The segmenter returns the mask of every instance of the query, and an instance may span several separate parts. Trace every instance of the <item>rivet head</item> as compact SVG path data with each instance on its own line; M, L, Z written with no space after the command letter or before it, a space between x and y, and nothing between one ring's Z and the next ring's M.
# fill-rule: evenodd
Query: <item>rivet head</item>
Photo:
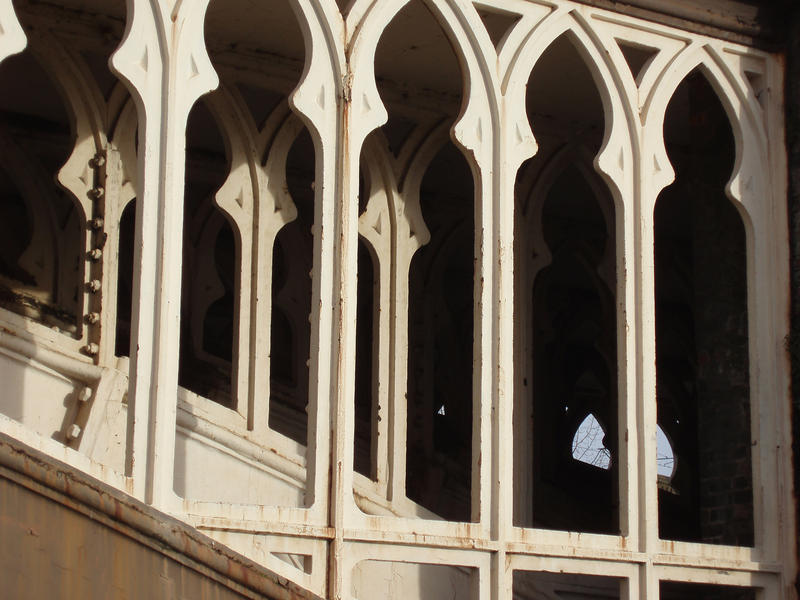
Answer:
M97 186L89 191L88 193L91 198L95 199L99 199L103 197L104 193L104 188L101 186Z
M90 324L94 324L98 322L100 318L100 314L97 312L91 312L86 315L86 321Z
M72 424L68 429L66 433L66 437L70 440L77 439L80 435L82 430L80 426L76 424Z
M86 353L93 356L98 354L99 350L99 348L98 344L94 343L88 343L84 348Z
M94 280L89 281L87 285L88 289L92 292L98 292L101 288L101 284L100 280L96 279L92 279Z
M95 249L90 250L88 254L90 259L96 261L102 258L102 250L98 248L93 248Z
M85 386L79 391L78 398L80 402L87 402L91 399L93 391L91 387Z
M106 161L105 156L101 153L97 153L91 160L90 158L89 165L93 168L98 168L104 166Z
M95 217L97 218L93 218L90 222L90 225L93 230L99 230L103 228L104 224L104 219L99 217Z

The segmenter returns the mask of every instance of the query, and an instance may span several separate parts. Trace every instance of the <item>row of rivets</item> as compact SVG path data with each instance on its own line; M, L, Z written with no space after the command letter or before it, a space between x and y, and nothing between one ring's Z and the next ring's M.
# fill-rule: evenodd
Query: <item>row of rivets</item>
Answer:
M94 170L94 178L95 186L88 192L88 196L95 201L93 217L89 220L88 225L93 234L94 247L87 252L87 260L91 263L97 263L102 259L105 236L103 230L104 222L102 206L98 206L99 201L103 200L105 195L105 188L100 184L105 182L103 169L106 164L106 155L102 152L98 152L88 163L90 168ZM92 277L87 284L87 290L92 294L97 294L102 288L102 280ZM90 326L96 325L100 320L100 312L92 311L84 316L85 322ZM84 348L85 353L90 356L96 356L99 352L99 344L90 341ZM76 436L67 435L71 439L75 439L80 433L80 428L78 427ZM96 305L98 300L90 300L90 305ZM91 397L91 390L89 389L89 397ZM97 267L88 267L93 270ZM87 392L83 390L82 394Z

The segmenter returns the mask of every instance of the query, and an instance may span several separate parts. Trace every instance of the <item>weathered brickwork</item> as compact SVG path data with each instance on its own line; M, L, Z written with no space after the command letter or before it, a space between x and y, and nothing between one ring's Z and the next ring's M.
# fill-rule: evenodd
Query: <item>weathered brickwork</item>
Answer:
M789 209L791 264L792 333L789 347L792 358L793 450L795 465L795 490L800 482L800 404L800 7L795 6L787 11L788 29L786 51L786 113L787 147L789 170ZM800 579L797 584L800 590ZM800 555L800 545L797 551Z

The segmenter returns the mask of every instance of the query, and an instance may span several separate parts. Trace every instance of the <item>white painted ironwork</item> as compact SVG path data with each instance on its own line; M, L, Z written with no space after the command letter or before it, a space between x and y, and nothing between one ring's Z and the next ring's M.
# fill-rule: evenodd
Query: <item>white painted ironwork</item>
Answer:
M375 56L382 34L406 3L398 0L353 0L343 15L334 0L288 0L305 42L305 67L295 88L280 60L233 52L224 64L212 64L203 31L208 0L127 0L124 37L109 62L119 80L107 97L77 49L65 46L65 33L92 32L93 2L72 13L20 4L19 12L37 26L23 30L9 0L0 0L0 61L28 47L52 79L70 116L74 146L57 179L79 210L85 257L78 333L66 336L31 318L0 308L0 364L8 405L19 402L25 409L0 418L0 430L196 527L235 550L326 598L381 597L379 574L418 583L393 584L394 593L423 598L416 585L444 572L419 565L445 565L454 590L469 589L475 598L539 598L537 585L514 587L514 570L617 577L623 598L657 598L660 580L754 587L761 598L794 598L795 548L787 361L782 341L788 331L788 247L781 66L777 57L756 49L565 0L424 0L458 58L465 84L456 124L423 118L394 155L379 130L389 116L375 78ZM535 254L533 273L551 260L541 241L515 245L515 188L519 167L539 149L526 112L526 83L540 56L564 34L587 65L602 101L605 121L601 151L588 158L613 199L616 258L600 275L616 294L618 428L619 535L516 527L514 507L527 484L513 457L527 426L514 418L525 363L514 347L520 298L515 298L515 251ZM659 540L655 367L654 208L657 196L674 178L663 135L666 108L678 85L696 68L711 82L733 126L737 162L726 192L741 214L746 230L755 543L753 548ZM422 180L437 152L451 140L469 163L475 184L473 373L460 374L473 380L471 522L449 522L407 498L407 389L409 377L409 271L415 255L431 238L420 204ZM230 408L179 387L186 128L190 110L204 101L225 140L229 172L214 201L235 234L238 262ZM287 182L287 155L304 128L311 136L315 157L311 332L306 445L269 428L273 250L279 230L298 216ZM354 472L357 262L359 236L376 262L373 369L372 477ZM130 359L114 355L120 218L127 204L136 201ZM238 84L265 79L285 97L257 124ZM496 47L478 11L514 16ZM652 56L634 76L619 43L652 50ZM207 307L215 299L204 281L193 283L192 301ZM560 160L572 161L583 150L566 148ZM359 176L368 192L359 215ZM205 235L213 241L222 219Z

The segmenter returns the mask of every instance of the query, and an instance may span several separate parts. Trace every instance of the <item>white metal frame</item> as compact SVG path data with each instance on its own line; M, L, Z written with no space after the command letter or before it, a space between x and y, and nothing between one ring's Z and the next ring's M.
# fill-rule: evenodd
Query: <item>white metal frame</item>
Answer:
M177 389L183 207L185 128L191 106L220 83L204 46L203 23L208 0L127 0L128 28L110 63L133 97L134 105L103 104L80 69L55 71L76 120L79 142L60 174L62 184L83 200L95 185L85 166L98 151L106 154L106 221L113 250L115 223L126 203L137 197L134 300L125 473L89 460L80 450L51 441L0 415L0 429L256 557L316 592L334 598L350 597L350 570L361 560L437 563L478 569L478 597L510 598L513 569L570 572L622 577L626 598L657 598L659 579L756 586L762 598L794 598L795 546L787 360L782 341L788 330L788 241L781 65L776 56L751 48L563 0L425 0L455 48L465 75L464 106L451 134L475 173L476 238L472 524L429 519L405 498L405 368L407 287L389 284L389 263L400 281L427 233L419 209L419 185L425 168L448 131L414 132L419 152L403 151L396 160L371 150L361 162L365 139L388 117L375 83L373 63L379 36L406 2L395 0L353 0L344 18L333 0L290 0L306 41L306 70L287 107L278 108L260 132L225 86L208 98L243 169L232 172L216 199L242 235L242 272L257 274L241 286L236 414ZM620 536L513 527L514 285L514 185L519 166L538 149L525 112L525 87L534 64L554 39L566 32L588 65L603 101L607 131L595 165L616 203L619 396ZM657 521L653 210L658 193L675 178L662 139L664 112L674 90L691 70L700 67L716 91L733 125L738 159L727 192L742 216L747 233L755 546L748 548L659 540ZM268 359L248 351L269 339L269 267L276 220L254 230L261 209L290 221L294 207L282 184L284 156L302 123L311 133L317 156L308 447L306 453L266 429ZM285 474L306 487L306 506L269 506L197 501L178 497L173 490L176 423L190 431L196 421L224 423L234 452L237 438L256 450L268 439L295 462ZM377 368L381 415L376 483L353 472L357 238L363 235L380 263L379 294L399 290L375 323L380 348ZM98 337L99 351L85 355L92 333L76 342L11 313L0 311L0 346L95 388L115 367L112 336ZM26 38L9 0L0 0L0 60L24 49ZM520 18L495 49L475 8L520 14ZM658 52L635 81L616 40L651 47ZM302 573L255 549L262 542L279 552L314 556L310 573ZM104 260L102 298L115 298L114 251ZM366 213L357 214L359 170L363 164L371 193ZM391 215L398 247L374 223ZM46 33L37 33L36 48L50 61L59 50L47 49ZM102 310L103 328L113 333L113 307ZM110 110L121 115L113 132L103 127ZM758 74L765 89L754 90L747 74ZM132 142L138 116L139 167ZM252 296L268 299L254 313Z

